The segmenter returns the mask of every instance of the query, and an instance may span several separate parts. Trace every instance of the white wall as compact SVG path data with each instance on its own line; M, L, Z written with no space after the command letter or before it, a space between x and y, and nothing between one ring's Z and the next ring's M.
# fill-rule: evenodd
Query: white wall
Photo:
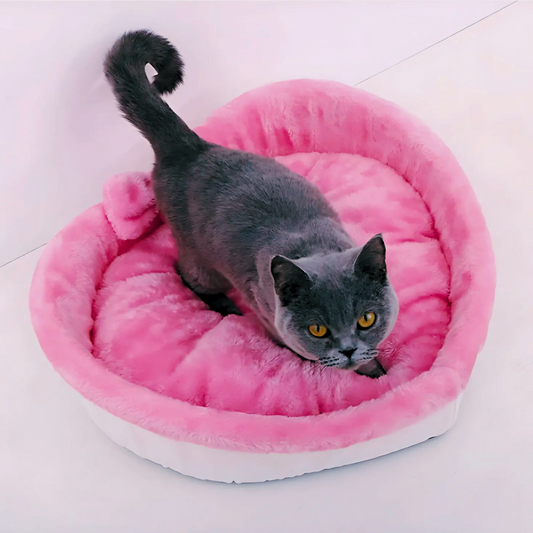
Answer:
M0 266L45 243L74 216L100 200L102 183L112 174L127 170L149 170L152 159L150 147L119 114L100 67L106 50L124 30L148 28L169 38L181 51L187 66L186 83L170 100L174 108L191 126L199 125L210 112L242 92L267 82L300 77L333 79L353 85L434 44L495 11L510 2L296 2L292 3L196 2L14 2L0 3L0 47L1 53L0 118Z

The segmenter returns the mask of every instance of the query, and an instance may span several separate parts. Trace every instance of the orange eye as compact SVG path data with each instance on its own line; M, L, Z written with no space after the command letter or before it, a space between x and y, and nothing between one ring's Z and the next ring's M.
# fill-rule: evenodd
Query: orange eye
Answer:
M362 329L367 329L371 327L374 323L376 319L376 315L372 312L366 312L358 321L358 326Z
M328 332L328 328L326 327L327 326L314 324L314 325L309 326L309 331L314 337L318 337L320 338L325 337Z

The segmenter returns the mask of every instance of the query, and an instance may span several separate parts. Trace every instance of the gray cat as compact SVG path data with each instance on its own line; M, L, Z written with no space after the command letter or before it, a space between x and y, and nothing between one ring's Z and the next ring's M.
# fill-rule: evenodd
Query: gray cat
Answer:
M183 63L176 49L165 38L143 30L124 34L110 50L105 61L105 72L124 115L150 142L155 153L153 183L158 205L171 227L179 249L177 271L186 285L213 310L223 314L240 314L236 304L224 294L233 286L255 312L273 339L306 359L315 360L326 366L355 370L372 378L386 373L376 358L378 345L391 331L398 313L397 297L388 280L385 258L385 246L381 235L376 235L363 247L356 247L340 223L337 215L316 187L274 160L208 143L196 135L171 109L159 95L172 92L183 80ZM152 83L146 78L145 67L149 63L158 71Z

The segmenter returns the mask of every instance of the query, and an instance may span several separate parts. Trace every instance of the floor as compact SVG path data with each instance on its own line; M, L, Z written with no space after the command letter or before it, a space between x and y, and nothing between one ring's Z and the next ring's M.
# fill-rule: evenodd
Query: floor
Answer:
M365 463L290 480L253 485L225 485L189 479L137 457L113 444L92 425L73 395L45 359L32 332L27 306L29 283L40 254L40 249L0 268L0 532L223 532L279 532L518 533L533 531L533 332L533 313L533 211L530 206L533 190L533 65L533 3L519 2L364 82L359 86L397 103L422 118L453 150L472 182L486 216L493 239L499 275L496 303L489 336L474 370L456 425L445 435L409 449Z

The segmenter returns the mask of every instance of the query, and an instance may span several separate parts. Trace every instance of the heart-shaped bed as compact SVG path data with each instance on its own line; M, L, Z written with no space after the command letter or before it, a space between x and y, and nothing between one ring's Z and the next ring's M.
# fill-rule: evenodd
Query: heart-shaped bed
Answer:
M173 267L179 251L157 211L148 174L128 173L111 178L104 187L104 202L82 213L47 245L36 271L31 292L32 321L42 348L58 372L81 394L93 419L113 440L147 458L193 476L224 481L256 481L281 478L355 462L393 451L442 433L453 424L461 395L486 336L494 296L495 270L490 240L480 208L468 181L450 151L424 125L394 105L362 91L336 83L304 80L273 84L247 93L218 110L196 133L209 141L275 158L317 185L333 206L356 243L363 243L376 233L384 234L389 275L401 303L397 326L380 348L380 359L388 374L376 380L344 370L322 367L272 343L253 314L243 306L244 316L223 317L211 311L182 284Z

